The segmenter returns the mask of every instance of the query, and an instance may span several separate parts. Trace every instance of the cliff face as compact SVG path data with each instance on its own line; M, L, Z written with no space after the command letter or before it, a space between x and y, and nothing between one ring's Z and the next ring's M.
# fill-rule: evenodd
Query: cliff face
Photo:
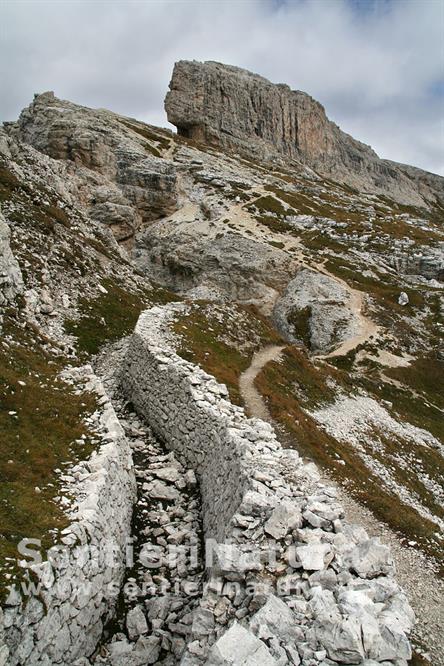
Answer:
M408 174L395 164L380 159L370 147L354 139L329 120L322 105L304 92L291 90L288 85L271 83L264 78L239 68L214 62L180 61L175 65L165 105L169 121L177 127L180 134L201 142L232 149L252 157L274 156L277 152L286 160L298 160L324 175L332 177L358 189L386 193L403 202L418 205L438 199L444 200L444 179L432 179L424 186L424 172L415 169L415 175ZM420 177L422 181L420 189L417 182Z

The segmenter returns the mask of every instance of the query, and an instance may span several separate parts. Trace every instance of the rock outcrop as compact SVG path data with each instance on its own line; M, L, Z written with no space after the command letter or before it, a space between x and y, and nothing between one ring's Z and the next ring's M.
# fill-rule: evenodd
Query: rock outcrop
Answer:
M169 214L176 208L177 202L175 169L172 163L163 159L157 146L169 143L162 134L138 128L137 124L104 110L93 110L56 98L51 91L36 96L33 102L20 115L15 133L18 138L53 158L74 163L81 181L76 196L84 203L91 218L109 226L118 240L126 240L144 223Z
M10 303L23 289L23 279L19 265L10 248L10 230L8 225L0 211L0 307Z
M389 193L393 198L421 206L428 201L444 200L444 179L417 169L406 172L395 163L381 160L371 148L345 133L328 118L322 105L304 92L291 90L288 85L271 83L266 79L243 69L214 62L179 61L175 66L165 104L169 121L177 127L180 134L200 142L231 149L252 157L280 154L284 160L297 160L325 175L346 183L354 188Z
M289 341L298 344L305 343L313 352L328 352L335 345L354 336L360 332L360 324L359 319L350 307L351 297L349 292L334 278L303 268L288 285L284 294L277 302L274 311L274 319L279 330Z
M219 237L213 235L197 237L193 234L177 230L172 234L166 235L161 222L152 226L138 238L136 262L138 266L156 280L175 290L182 292L204 285L208 288L213 289L232 300L245 301L266 301L275 290L284 286L295 263L288 254L278 248L263 245L257 241L232 232Z
M433 279L444 282L444 243L441 243L441 247L437 248L427 248L425 254L421 253L409 254L406 253L389 257L388 263L396 269L400 274L415 275L419 275L429 279Z

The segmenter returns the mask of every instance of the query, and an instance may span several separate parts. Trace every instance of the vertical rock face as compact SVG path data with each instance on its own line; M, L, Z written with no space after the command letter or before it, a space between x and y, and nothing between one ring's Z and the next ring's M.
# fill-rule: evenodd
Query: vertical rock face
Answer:
M180 134L199 140L215 144L238 144L240 148L265 150L267 142L288 157L298 159L305 158L310 161L327 159L334 154L336 149L329 122L322 105L303 92L291 90L287 85L271 83L264 78L242 69L213 62L204 63L181 61L176 63L165 103L169 121L176 125Z
M322 105L304 92L291 90L288 85L271 83L267 79L239 68L214 62L180 61L175 66L165 102L168 120L178 128L179 134L210 145L233 149L248 156L259 157L281 154L283 158L299 160L324 175L331 176L356 188L389 192L394 198L418 205L427 200L435 200L437 192L444 199L444 179L436 177L426 184L422 182L420 189L417 183L419 172L412 181L396 164L381 160L371 148L343 132L338 126L329 120Z
M10 232L9 227L0 211L0 306L3 306L12 301L23 289L23 280L20 268L10 248Z

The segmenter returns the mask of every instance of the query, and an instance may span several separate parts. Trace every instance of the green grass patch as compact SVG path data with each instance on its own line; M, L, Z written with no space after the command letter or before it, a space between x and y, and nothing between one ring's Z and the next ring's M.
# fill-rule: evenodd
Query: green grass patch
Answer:
M345 206L344 198L330 193L320 192L313 196L308 192L297 191L291 192L269 185L264 188L272 193L291 208L293 212L288 214L295 214L295 211L300 214L323 217L343 222L352 222L359 223L365 221L365 216L362 212L354 210L348 210Z
M57 357L45 351L46 339L29 327L24 328L20 320L6 316L0 347L0 564L0 596L4 594L7 573L18 573L14 562L5 558L17 558L17 543L23 538L41 539L44 548L54 544L52 530L65 528L68 523L66 516L54 499L59 492L59 482L54 470L88 457L94 448L83 419L96 409L96 397L88 392L75 396L74 389L59 379L59 374L68 361L62 356ZM87 435L82 446L74 442L83 435Z
M370 375L362 376L356 375L354 379L356 386L362 388L379 400L383 400L392 404L393 407L389 410L394 417L418 427L426 429L435 437L440 441L444 441L444 422L441 410L433 405L421 400L408 388L402 388L384 380L384 375L380 376L378 372L375 376ZM384 374L387 374L396 368L391 369L384 369Z
M153 131L150 127L138 121L130 121L119 119L120 123L140 136L141 136L150 142L155 142L159 145L161 149L166 150L170 147L171 141L165 137L158 133ZM157 151L158 155L157 156L161 157L161 154ZM152 148L154 146L149 146Z
M422 393L426 399L439 408L444 410L444 362L435 357L427 357L423 358L419 358L412 362L410 366L406 367L390 368L385 371L386 375L395 379L417 392ZM444 438L444 424L443 426L443 440Z
M293 336L305 345L307 349L311 349L311 340L310 327L311 309L310 305L300 309L294 308L287 317L288 323L291 324Z
M57 233L57 226L62 224L66 229L70 227L69 218L63 210L54 205L39 204L38 202L34 202L24 201L24 209L12 211L7 215L11 222L15 222L21 224L29 224L34 229L47 236Z
M268 241L268 244L278 249L282 249L285 248L285 244L283 242L271 240L272 241Z
M255 200L252 204L262 213L273 213L280 216L285 216L287 213L287 208L283 206L281 202L274 197L269 195L263 196Z
M0 163L0 202L4 202L11 198L14 192L20 188L20 182L17 178L14 173L9 170L6 166Z
M64 324L67 333L76 337L78 350L86 357L96 354L103 345L128 335L133 331L141 311L157 303L163 303L180 300L178 296L159 287L149 290L141 290L134 294L110 279L106 279L101 283L107 292L94 299L82 298L78 304L80 319L66 320Z
M254 213L254 209L252 207L248 209L253 213L253 215L255 220L272 231L278 233L291 233L292 229L291 225L277 218L270 215L258 215Z

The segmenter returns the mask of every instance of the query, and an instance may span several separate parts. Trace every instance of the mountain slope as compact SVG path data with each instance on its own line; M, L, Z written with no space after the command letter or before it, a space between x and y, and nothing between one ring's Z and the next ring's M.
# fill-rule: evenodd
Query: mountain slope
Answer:
M186 137L102 110L91 110L46 94L38 95L17 121L0 129L0 201L5 222L1 228L3 347L2 390L8 408L1 413L4 439L2 476L13 491L6 499L3 524L23 516L23 505L36 507L22 527L25 533L33 522L53 540L51 529L64 522L54 504L65 450L41 468L46 433L33 429L34 455L19 463L40 473L38 485L33 472L19 485L16 467L9 464L11 437L29 443L28 422L20 419L27 363L34 374L30 396L38 395L38 410L46 406L45 418L57 437L60 407L55 370L92 361L105 344L130 334L140 311L151 304L185 299L187 307L173 326L181 341L180 353L226 383L233 401L243 403L238 381L258 352L271 345L283 347L281 359L264 365L254 381L286 444L319 463L330 477L399 534L405 546L422 552L426 571L434 571L442 555L443 411L442 394L443 234L441 208L433 200L442 181L421 172L402 166L383 186L375 185L377 157L362 147L363 165L354 184L365 190L350 188L350 156L338 159L346 139L322 120L322 130L332 142L330 162L312 155L308 140L291 158L270 164L262 150L240 155L240 143L252 145L249 130L228 141L187 130ZM78 438L86 411L95 405L66 393L72 425L59 434L67 446ZM420 624L419 635L434 655L440 655L439 615L432 609L435 639ZM13 553L19 534L10 529L0 544L3 561ZM48 512L40 514L34 486L43 489ZM321 130L312 117L314 136ZM267 140L267 152L274 140L272 133Z

